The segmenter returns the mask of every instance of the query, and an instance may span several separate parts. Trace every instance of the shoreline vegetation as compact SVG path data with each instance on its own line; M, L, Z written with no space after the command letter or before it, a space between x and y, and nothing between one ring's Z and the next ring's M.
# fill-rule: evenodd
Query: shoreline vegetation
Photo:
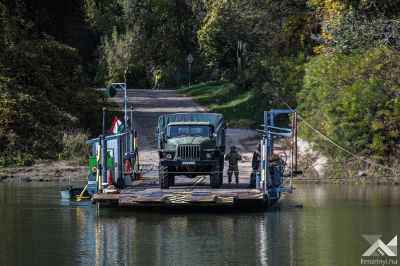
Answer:
M28 167L8 167L0 169L0 183L19 183L42 182L60 182L65 183L77 181L87 181L87 166L77 165L73 165L66 161L52 161L50 162L41 162ZM342 185L346 184L367 185L400 185L400 178L386 176L377 178L364 176L359 177L341 178L323 178L298 176L293 178L293 184L319 184L317 185L334 184Z
M301 137L310 140L299 139L299 165L306 169L305 174L313 178L300 178L310 182L341 182L348 182L344 180L353 180L350 182L375 183L392 183L397 184L400 179L399 172L395 172L369 164L356 158L342 155L340 150L336 150L330 149L330 154L327 155L323 154L316 144L329 146L329 143L323 143L324 140L311 138L306 135L311 133L306 130L303 122L299 121L299 126ZM225 117L228 126L233 127L244 127L252 129L260 128L264 109L258 106L268 106L268 101L262 101L257 97L257 93L251 90L244 95L238 85L232 82L219 82L207 82L179 89L180 92L192 98L193 100L206 107L209 111L222 113ZM393 166L395 170L399 164L394 161ZM371 159L370 161L374 163L380 163ZM381 161L380 165L385 165ZM309 142L313 140L318 142Z
M229 126L256 129L262 122L262 111L274 108L285 108L289 105L298 110L304 119L334 142L364 160L360 162L323 140L314 130L299 123L299 136L312 145L311 159L305 163L312 166L320 156L326 157L324 176L334 178L364 175L379 180L381 176L400 176L400 74L400 40L400 2L391 0L367 0L363 1L333 0L284 0L280 1L226 0L163 1L159 0L128 0L124 1L92 0L80 1L58 0L56 6L50 1L15 0L0 2L0 172L11 166L27 167L43 160L72 160L79 164L85 160L84 139L97 137L101 124L101 109L108 104L106 98L94 88L104 88L106 83L126 81L129 88L177 88L211 110L225 114ZM190 88L185 88L189 83L196 84ZM372 162L376 166L368 165L366 161Z

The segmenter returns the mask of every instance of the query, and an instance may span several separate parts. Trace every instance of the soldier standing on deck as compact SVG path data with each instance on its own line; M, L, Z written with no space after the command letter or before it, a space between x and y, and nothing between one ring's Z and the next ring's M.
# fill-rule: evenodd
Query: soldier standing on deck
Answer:
M230 152L226 155L225 160L229 162L228 175L228 182L230 185L232 180L232 176L233 172L235 174L236 184L240 183L239 182L239 176L238 161L240 161L242 160L242 156L238 153L237 154L236 147L231 145Z
M261 152L261 145L259 144L257 144L257 148L255 152L253 153L252 164L252 172L250 178L250 183L249 188L256 188L256 175L260 170Z

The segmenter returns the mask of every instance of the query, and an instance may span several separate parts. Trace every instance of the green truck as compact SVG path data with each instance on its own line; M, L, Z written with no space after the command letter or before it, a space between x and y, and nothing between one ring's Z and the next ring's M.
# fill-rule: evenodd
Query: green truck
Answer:
M192 178L199 176L210 175L210 186L213 188L218 188L222 185L223 179L224 158L225 150L225 127L224 118L221 114L213 113L178 113L163 115L159 117L156 133L158 142L159 164L159 184L162 189L167 189L175 184L175 176L185 176Z

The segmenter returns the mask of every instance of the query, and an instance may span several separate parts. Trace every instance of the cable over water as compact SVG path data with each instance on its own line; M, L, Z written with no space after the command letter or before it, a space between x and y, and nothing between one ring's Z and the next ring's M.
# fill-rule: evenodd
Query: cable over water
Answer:
M344 148L337 143L332 140L313 126L303 117L296 111L297 112L297 116L311 129L316 132L320 136L327 141L341 150L363 162L382 168L393 171L393 172L400 173L400 170L398 169L387 166L367 160ZM273 90L277 96L282 102L285 106L286 106L291 110L296 110L290 106L280 95L274 87L270 86Z

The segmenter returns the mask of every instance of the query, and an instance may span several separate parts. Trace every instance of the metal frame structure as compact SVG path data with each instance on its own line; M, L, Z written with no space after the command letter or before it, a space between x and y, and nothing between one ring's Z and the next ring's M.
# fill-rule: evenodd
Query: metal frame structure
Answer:
M256 188L262 190L263 193L266 199L271 200L279 200L281 193L292 193L292 179L298 170L294 171L294 161L297 163L297 160L293 160L297 157L297 131L297 114L296 110L288 109L272 109L269 111L264 111L263 140L260 141L261 149L260 173L257 177L256 182ZM280 158L278 160L274 155L274 139L279 137L284 138L293 138L291 152L291 160L290 175L285 175L284 173L286 161ZM293 113L293 118L291 128L275 127L275 117L278 115L289 115ZM283 180L285 176L287 179Z
M122 89L124 90L124 115L125 129L127 132L127 122L128 118L127 113L127 103L128 99L127 92L127 87L125 82L123 83L112 83L109 85L114 86L118 86Z
M105 123L105 113L107 109L103 108L103 122L102 135L98 139L94 139L86 142L95 146L92 147L97 147L93 144L97 141L100 145L102 151L101 154L101 175L102 179L99 183L100 190L107 186L107 164L106 164L108 153L107 141L117 138L118 139L123 138L125 139L124 144L125 148L124 150L122 146L117 148L123 150L123 154L119 158L119 164L122 169L124 161L129 161L131 166L136 165L137 154L137 148L135 142L136 131L133 127L132 121L133 117L133 110L131 106L130 113L130 118L128 118L127 107L128 98L127 93L127 89L126 82L118 82L112 83L106 86L111 86L116 89L121 88L124 92L124 132L113 136L106 136ZM122 178L126 173L122 170L120 174ZM130 119L130 129L128 129L128 119ZM96 148L92 148L93 150Z

